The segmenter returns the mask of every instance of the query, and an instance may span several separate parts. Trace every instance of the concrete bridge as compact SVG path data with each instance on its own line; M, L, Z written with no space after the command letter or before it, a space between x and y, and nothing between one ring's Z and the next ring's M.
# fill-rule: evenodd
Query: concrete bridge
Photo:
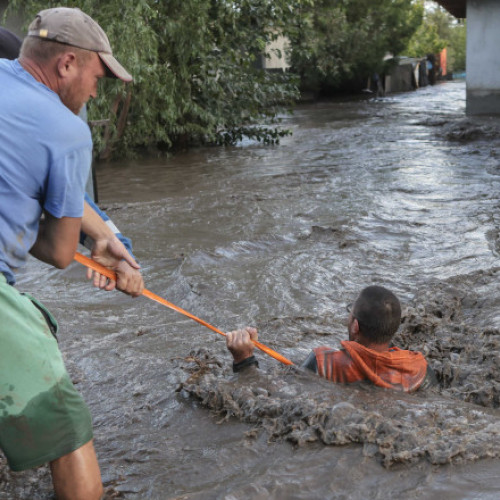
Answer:
M467 18L466 82L466 109L468 115L500 115L500 1L496 0L434 0L454 16L458 18Z

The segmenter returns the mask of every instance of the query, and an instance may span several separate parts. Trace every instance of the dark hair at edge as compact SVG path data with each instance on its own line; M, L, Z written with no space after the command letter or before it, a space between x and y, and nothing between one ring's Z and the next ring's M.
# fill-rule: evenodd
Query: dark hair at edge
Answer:
M362 290L355 302L353 309L353 315L358 321L361 334L375 343L382 343L389 342L397 331L401 322L401 306L397 297L389 290L381 286L368 286Z

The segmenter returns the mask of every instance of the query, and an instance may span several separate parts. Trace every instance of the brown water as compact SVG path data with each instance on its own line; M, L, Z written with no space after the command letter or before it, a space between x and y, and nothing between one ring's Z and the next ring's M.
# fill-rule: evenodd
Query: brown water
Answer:
M404 319L396 344L423 351L439 377L440 387L427 394L403 395L364 386L344 387L322 381L259 354L262 372L233 377L222 337L153 302L94 290L85 282L83 269L76 264L61 272L32 260L18 285L45 301L61 322L60 342L70 372L93 412L96 446L109 497L136 499L299 499L352 498L496 499L500 497L500 260L500 135L493 119L464 119L464 82L452 82L378 100L350 100L304 105L283 122L295 132L275 148L246 143L234 148L201 148L166 160L144 159L98 167L100 203L124 233L132 238L149 289L225 331L250 323L259 327L260 340L299 364L313 346L336 345L346 336L345 307L366 284L383 284L396 292L404 306ZM50 499L50 481L46 468L14 475L0 467L0 499Z

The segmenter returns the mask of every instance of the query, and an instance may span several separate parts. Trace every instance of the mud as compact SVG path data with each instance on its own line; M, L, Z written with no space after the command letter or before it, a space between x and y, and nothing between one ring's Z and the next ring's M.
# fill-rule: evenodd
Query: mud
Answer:
M423 352L436 373L443 395L484 407L500 408L500 331L496 320L489 325L481 315L492 299L496 305L497 297L488 298L481 295L479 285L498 283L500 275L500 268L495 268L486 272L475 273L457 280L451 280L446 284L435 284L432 290L425 290L418 294L416 306L408 308L404 315L401 333L396 340L399 345Z
M415 300L404 309L401 329L394 342L397 346L423 352L437 375L439 387L409 395L394 394L368 385L334 386L299 368L276 368L265 371L250 367L246 372L233 376L224 361L205 351L193 352L182 367L191 374L179 388L197 399L224 419L235 417L254 426L250 433L266 432L269 440L284 439L298 446L317 441L329 445L361 444L365 455L376 457L386 468L401 463L410 464L424 459L434 465L500 457L500 423L497 412L489 412L488 408L499 408L500 370L500 333L498 328L477 328L478 319L471 312L477 309L480 296L470 292L470 285L483 281L498 281L500 268L486 274L472 275L457 283L436 283L431 290L424 290L416 294ZM320 324L331 320L313 321L317 330L309 328L303 317L279 322L280 336L301 335L330 335Z

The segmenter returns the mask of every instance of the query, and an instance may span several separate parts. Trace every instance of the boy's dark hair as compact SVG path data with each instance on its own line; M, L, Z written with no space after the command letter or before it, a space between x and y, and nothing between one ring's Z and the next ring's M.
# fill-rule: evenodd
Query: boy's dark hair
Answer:
M361 334L375 343L384 343L390 341L398 329L401 322L401 308L399 300L392 292L381 286L369 286L362 290L353 307L353 315L358 321Z

